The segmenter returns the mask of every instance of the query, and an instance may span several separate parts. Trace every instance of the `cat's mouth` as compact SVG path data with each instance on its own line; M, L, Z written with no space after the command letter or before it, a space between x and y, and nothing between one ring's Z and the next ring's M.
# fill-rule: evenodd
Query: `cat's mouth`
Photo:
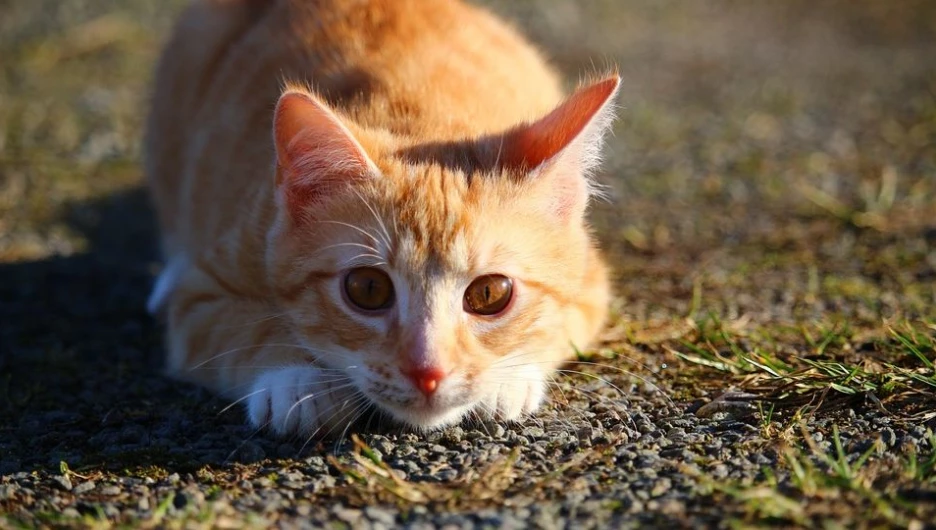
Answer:
M458 423L474 405L472 404L459 403L454 404L435 396L415 399L404 405L375 398L374 403L397 421L406 425L422 429L434 429Z

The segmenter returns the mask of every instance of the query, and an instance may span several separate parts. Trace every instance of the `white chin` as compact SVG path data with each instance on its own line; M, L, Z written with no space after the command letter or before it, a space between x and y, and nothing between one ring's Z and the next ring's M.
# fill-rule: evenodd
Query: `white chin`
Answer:
M390 413L396 420L416 428L423 430L432 430L459 423L473 406L467 405L452 407L439 407L412 409L405 409L398 407L392 407L382 404L378 404L379 407Z

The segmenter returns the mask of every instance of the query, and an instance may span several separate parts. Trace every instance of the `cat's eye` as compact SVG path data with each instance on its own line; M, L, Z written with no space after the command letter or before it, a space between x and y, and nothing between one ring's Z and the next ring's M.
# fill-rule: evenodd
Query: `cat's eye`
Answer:
M511 279L503 275L493 274L477 277L466 290L464 297L464 306L466 311L479 315L488 316L495 315L505 310L513 297L513 283Z
M379 269L371 267L361 267L350 270L345 277L344 284L345 295L352 304L363 310L372 311L389 308L394 300L394 290L392 281L386 273Z

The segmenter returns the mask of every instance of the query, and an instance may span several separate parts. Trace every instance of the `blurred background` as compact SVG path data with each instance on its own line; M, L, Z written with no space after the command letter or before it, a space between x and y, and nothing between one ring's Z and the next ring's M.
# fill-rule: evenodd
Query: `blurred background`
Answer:
M936 2L925 0L786 0L778 3L731 0L541 0L484 2L523 29L565 73L570 85L590 73L616 67L624 77L620 113L601 178L610 187L612 201L596 204L593 215L597 233L608 250L618 282L617 316L628 323L666 320L704 312L765 322L794 322L833 315L856 322L933 314L936 252ZM6 278L0 282L8 324L5 337L22 336L25 314L43 315L54 297L67 307L63 312L100 318L101 299L124 312L138 311L156 264L153 227L140 186L140 139L154 60L184 0L0 0L0 262ZM59 282L62 289L39 288L46 279Z

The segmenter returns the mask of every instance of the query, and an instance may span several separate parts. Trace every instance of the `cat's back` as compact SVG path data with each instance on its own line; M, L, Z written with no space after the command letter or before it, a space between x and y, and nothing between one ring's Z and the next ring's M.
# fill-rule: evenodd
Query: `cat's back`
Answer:
M195 0L182 15L160 62L147 136L147 170L168 247L204 246L238 221L253 199L269 193L274 157L271 138L272 110L285 82L306 83L362 126L386 130L405 144L468 138L500 130L548 112L561 96L558 79L533 47L499 19L478 8L453 0Z

